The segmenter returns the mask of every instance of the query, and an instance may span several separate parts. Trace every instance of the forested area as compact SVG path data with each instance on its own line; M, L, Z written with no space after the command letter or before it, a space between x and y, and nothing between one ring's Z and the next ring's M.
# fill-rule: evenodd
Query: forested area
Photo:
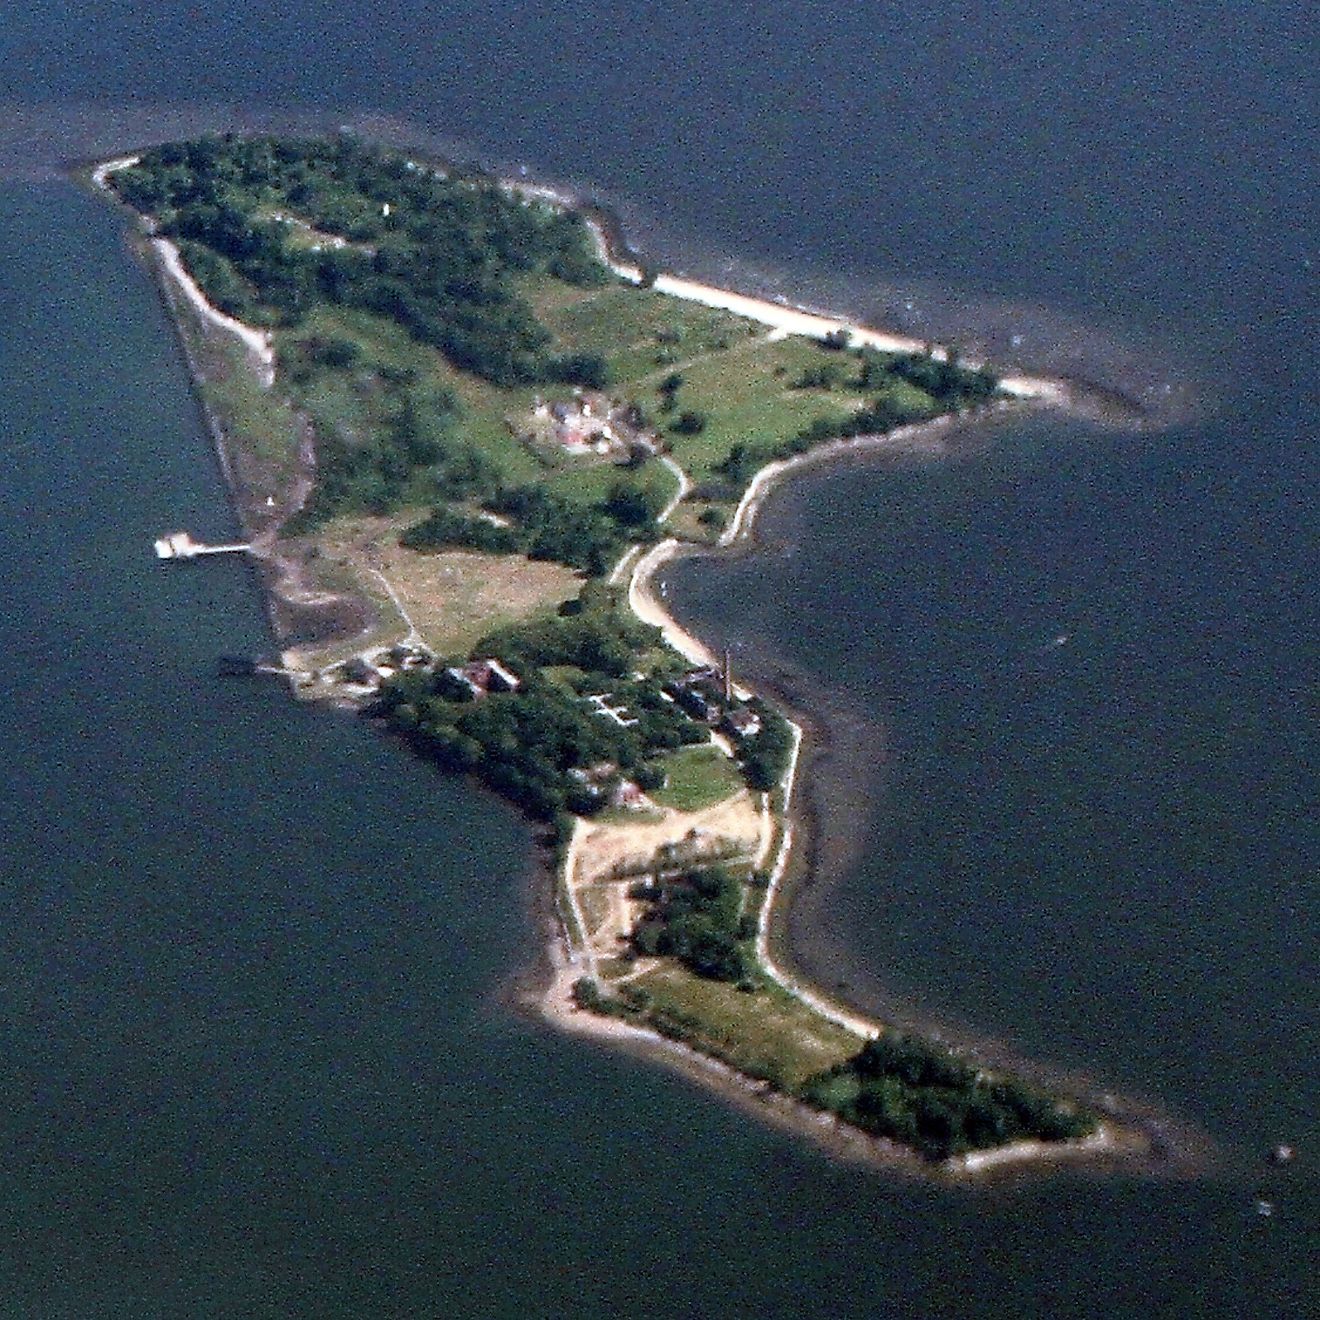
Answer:
M743 884L722 866L711 866L674 877L659 878L636 885L629 896L647 902L647 912L632 935L633 948L640 955L674 957L695 974L714 980L746 984L755 972L755 962L745 942L753 932L743 915Z
M439 349L453 364L499 385L600 381L601 363L577 353L560 358L550 348L550 336L512 286L515 273L544 272L572 284L597 285L607 279L581 218L562 210L517 199L488 179L443 177L403 156L345 135L331 138L210 137L152 148L136 165L110 176L124 200L155 219L160 234L178 240L191 270L213 303L240 319L255 325L292 326L319 302L360 309L393 318L418 340Z
M1018 1079L992 1077L940 1045L890 1031L866 1043L854 1058L813 1080L806 1089L807 1100L868 1131L899 1141L934 1160L1027 1138L1056 1142L1083 1136L1095 1130L1097 1119L1086 1111L1070 1108Z
M781 782L789 766L793 745L792 729L787 719L772 705L755 698L747 704L761 719L761 727L758 733L744 740L740 748L744 775L750 787L760 791L771 791Z

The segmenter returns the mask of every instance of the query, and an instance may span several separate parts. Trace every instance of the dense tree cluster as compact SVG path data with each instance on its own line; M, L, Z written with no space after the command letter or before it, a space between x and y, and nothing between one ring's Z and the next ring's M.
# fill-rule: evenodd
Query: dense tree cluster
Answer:
M399 538L400 544L406 548L420 550L434 550L444 548L468 548L487 553L500 554L515 553L523 548L523 539L516 530L484 518L459 513L446 506L439 506L424 520L407 529Z
M1024 1138L1059 1142L1085 1135L1096 1128L1095 1116L1063 1105L1019 1080L988 1077L980 1069L937 1044L888 1031L865 1045L853 1059L813 1080L807 1087L807 1098L864 1129L894 1139L935 1160Z
M743 885L724 868L717 865L672 878L667 877L635 887L632 896L649 904L632 937L635 950L645 956L672 956L699 975L715 980L743 982L754 973L754 960L743 942L749 933L743 929L742 909Z
M603 599L594 607L549 618L516 624L494 630L477 643L476 653L499 656L518 672L549 666L570 666L585 672L619 678L634 671L638 652L660 643L660 629L642 623L613 599L612 593L602 593Z
M759 700L753 700L749 706L761 718L760 732L742 742L740 750L743 773L750 787L760 791L769 791L778 786L787 771L792 753L793 739L791 726L782 714L772 706Z
M501 489L486 501L489 509L515 523L520 533L519 548L532 558L560 562L597 576L606 573L631 541L654 538L654 519L659 498L653 487L621 478L604 501L590 506L536 484Z
M605 364L593 355L556 356L549 335L514 288L511 275L539 270L575 284L599 284L607 278L579 216L511 196L491 180L441 177L402 156L346 136L315 139L223 136L161 146L143 153L140 163L111 177L125 200L156 219L160 232L178 240L191 270L214 303L252 324L295 326L308 309L321 302L371 311L399 322L417 339L438 349L456 365L501 385L559 381L601 387L605 382ZM325 242L296 241L310 229Z
M607 598L597 607L575 614L501 629L479 642L472 655L497 657L523 680L517 692L487 694L479 699L440 662L433 672L403 674L385 683L370 713L387 718L422 754L451 769L474 773L539 819L553 820L562 813L591 814L604 803L606 788L625 773L652 787L659 777L650 761L663 752L707 738L706 732L660 696L654 684L624 677L633 671L636 647L653 644L656 631L629 618ZM629 710L627 726L604 716L584 698L587 694L608 692L614 705ZM602 782L570 772L613 766ZM542 671L551 667L572 671L552 678Z

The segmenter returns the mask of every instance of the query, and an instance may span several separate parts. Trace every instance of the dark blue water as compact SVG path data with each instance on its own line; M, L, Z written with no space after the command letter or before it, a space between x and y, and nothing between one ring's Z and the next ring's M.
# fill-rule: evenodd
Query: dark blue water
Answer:
M655 1315L1297 1315L1306 1310L1315 1180L1312 670L1314 431L1314 82L1296 6L944 7L931 15L800 3L726 14L699 6L460 4L261 8L211 0L177 12L121 4L34 6L4 16L0 207L0 410L6 795L3 839L0 1308L15 1315L578 1315L619 1307ZM1218 1172L1190 1185L1062 1179L1031 1188L953 1196L842 1168L657 1069L524 1026L498 997L540 936L527 910L529 835L514 816L461 783L436 778L355 725L210 676L213 655L262 643L260 600L239 565L157 574L143 553L163 525L227 534L223 495L168 327L112 216L45 174L62 158L255 116L364 122L582 183L617 203L652 249L675 262L961 334L1014 356L1131 386L1148 404L1195 405L1174 430L1135 436L1043 420L1001 428L953 457L820 475L766 508L764 558L681 573L674 594L684 612L819 691L869 749L852 859L805 892L792 933L801 960L855 994L1149 1098L1219 1142ZM1301 1168L1275 1176L1256 1157L1280 1136L1303 1145Z

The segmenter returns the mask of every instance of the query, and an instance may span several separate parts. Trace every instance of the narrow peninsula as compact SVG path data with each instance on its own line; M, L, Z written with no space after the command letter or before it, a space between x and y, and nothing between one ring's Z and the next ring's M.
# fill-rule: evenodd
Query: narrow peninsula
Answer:
M353 139L222 136L156 147L96 168L94 183L132 209L176 319L250 548L264 572L282 670L301 697L337 702L387 726L430 762L478 778L541 824L551 860L559 946L545 1011L565 1025L657 1043L740 1083L817 1132L827 1127L912 1166L967 1171L1030 1158L1136 1152L1143 1136L1117 1117L851 1011L778 966L771 937L800 822L794 788L805 746L801 727L669 617L648 582L667 557L728 543L745 533L766 487L799 460L873 444L986 409L1065 401L1059 384L1000 376L947 350L665 274L634 257L611 216L548 193Z

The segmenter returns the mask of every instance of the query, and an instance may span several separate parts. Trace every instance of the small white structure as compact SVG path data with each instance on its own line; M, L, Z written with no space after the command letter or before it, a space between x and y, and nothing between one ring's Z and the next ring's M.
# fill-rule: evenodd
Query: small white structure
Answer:
M247 552L252 548L249 543L239 543L208 545L195 542L186 531L168 533L154 542L154 548L157 558L163 561L175 560L182 561L192 560L198 556Z

